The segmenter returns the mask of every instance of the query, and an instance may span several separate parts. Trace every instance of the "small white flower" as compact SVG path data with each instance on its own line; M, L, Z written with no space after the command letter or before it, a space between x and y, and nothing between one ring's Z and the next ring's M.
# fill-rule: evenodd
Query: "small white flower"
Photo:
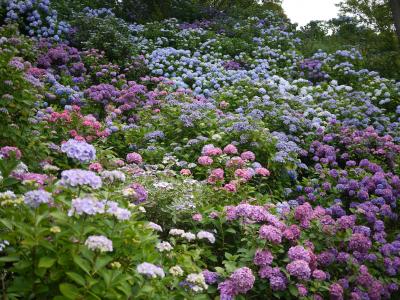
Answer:
M147 226L152 229L156 231L162 232L163 230L161 226L153 222L149 222Z
M172 228L174 229L170 229L169 234L175 236L180 236L184 234L185 233L184 230L178 229Z
M189 241L195 240L196 239L196 235L190 232L186 232L182 234L181 237Z
M206 239L211 243L213 244L215 241L215 235L214 237L213 233L205 231L201 231L197 233L197 238L200 239Z
M204 275L201 273L191 273L186 277L186 281L192 284L191 289L195 292L200 292L209 288L205 281Z
M169 273L174 276L181 276L185 273L184 272L180 266L176 265L177 266L174 266L169 269Z
M158 250L158 251L162 252L166 251L167 252L171 251L173 248L171 244L168 242L164 241L159 243L156 245L156 247Z

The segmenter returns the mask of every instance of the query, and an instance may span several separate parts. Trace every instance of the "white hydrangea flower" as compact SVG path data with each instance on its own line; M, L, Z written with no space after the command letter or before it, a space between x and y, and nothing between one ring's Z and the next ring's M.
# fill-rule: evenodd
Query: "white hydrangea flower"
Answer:
M171 244L168 242L164 241L159 243L156 245L156 248L159 250L157 251L164 252L170 252L173 248Z

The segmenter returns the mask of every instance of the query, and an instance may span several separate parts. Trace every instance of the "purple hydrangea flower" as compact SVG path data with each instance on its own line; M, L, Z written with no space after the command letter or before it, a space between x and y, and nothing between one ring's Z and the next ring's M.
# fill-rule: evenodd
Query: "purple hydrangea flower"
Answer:
M202 273L205 279L205 281L206 283L212 285L210 284L215 284L217 282L219 278L219 274L216 272L212 272L208 270L204 270Z
M311 256L309 251L302 246L298 245L298 246L291 247L288 252L288 256L291 261L298 260L303 260L309 263L311 260Z
M286 266L286 270L288 271L291 276L294 276L302 280L307 280L310 278L311 274L311 270L308 263L306 261L302 260L294 260Z
M282 239L282 234L281 230L271 225L262 225L259 230L259 234L260 238L265 239L273 243L277 244L281 243Z
M258 249L255 254L253 261L255 265L262 266L270 265L271 264L273 260L273 256L271 252L267 250L262 250Z

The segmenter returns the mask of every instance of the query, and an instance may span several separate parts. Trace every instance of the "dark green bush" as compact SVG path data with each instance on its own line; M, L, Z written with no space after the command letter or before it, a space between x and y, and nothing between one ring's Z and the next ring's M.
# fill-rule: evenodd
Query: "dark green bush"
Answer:
M73 44L79 48L88 49L94 48L105 52L106 56L113 62L122 64L129 60L132 56L136 54L136 49L134 44L131 40L131 33L127 23L121 19L113 16L101 17L88 17L85 13L80 13L75 18L73 24L76 29L76 33L72 36Z

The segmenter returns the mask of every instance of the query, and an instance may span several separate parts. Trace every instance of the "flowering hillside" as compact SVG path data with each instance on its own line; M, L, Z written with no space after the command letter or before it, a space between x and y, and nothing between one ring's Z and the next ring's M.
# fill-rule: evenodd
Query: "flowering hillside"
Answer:
M6 0L0 8L0 152L0 288L2 299L300 299L372 299L399 299L400 269L400 228L398 224L400 197L400 84L363 68L363 58L355 49L326 53L319 51L309 58L302 55L298 33L282 14L269 9L261 17L239 18L223 15L188 23L172 19L142 24L131 24L119 18L109 9L85 9L75 13L73 22L61 20L49 0Z

